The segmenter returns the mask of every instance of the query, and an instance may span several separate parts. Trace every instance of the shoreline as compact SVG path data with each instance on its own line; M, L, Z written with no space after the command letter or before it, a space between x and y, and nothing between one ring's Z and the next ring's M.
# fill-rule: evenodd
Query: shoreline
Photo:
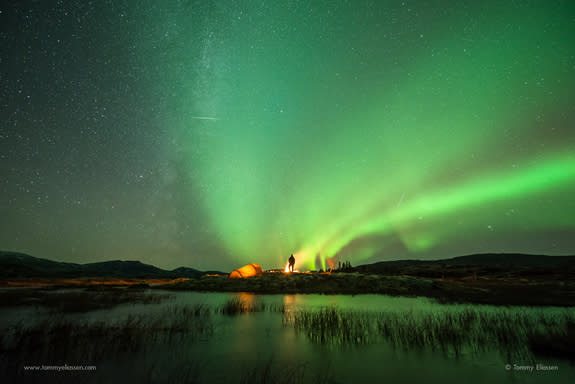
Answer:
M258 294L315 294L338 295L377 294L392 296L426 297L445 304L454 303L480 304L504 306L554 306L571 307L575 306L575 282L569 280L512 278L484 277L476 279L464 278L442 279L403 275L383 275L339 272L335 273L297 273L267 272L260 276L238 279L229 279L227 275L208 275L195 279L122 279L100 278L70 279L13 279L0 281L0 288L31 289L46 289L51 290L72 288L94 290L106 290L106 288L123 287L130 290L148 290L215 292L246 292Z
M205 276L200 279L192 279L173 284L155 286L154 289L162 289L176 291L246 292L264 294L344 294L348 295L365 294L380 294L392 296L423 297L434 299L441 303L459 303L520 306L561 306L568 307L575 306L575 283L571 282L539 280L483 278L478 280L429 278L400 275L387 276L383 275L369 275L357 273L312 274L304 273L291 274L275 273L242 279L229 279L217 276Z

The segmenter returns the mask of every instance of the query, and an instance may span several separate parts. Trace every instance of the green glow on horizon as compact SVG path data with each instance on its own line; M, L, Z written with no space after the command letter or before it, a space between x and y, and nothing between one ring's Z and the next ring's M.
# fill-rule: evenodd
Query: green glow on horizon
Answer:
M364 226L358 228L345 236L341 236L332 248L328 249L328 253L336 253L350 240L360 235L374 232L385 233L396 227L417 219L419 217L435 217L456 212L462 209L477 206L481 206L490 202L503 199L509 200L531 195L554 188L575 183L575 155L571 154L537 166L525 171L502 175L489 179L484 177L469 183L463 183L452 189L439 190L414 200L414 202L388 213L381 213L371 220L367 220ZM415 248L427 248L432 242L425 238L418 240L424 244L414 244ZM570 217L570 224L575 226L575 217Z
M497 219L497 230L529 232L531 228L552 230L575 226L571 196L575 189L574 145L568 132L573 129L575 89L575 26L571 2L536 2L523 6L493 2L447 8L411 2L409 10L400 2L377 6L375 10L354 3L345 5L328 1L313 1L313 10L279 3L259 5L244 3L210 9L196 24L201 26L201 40L193 47L185 45L173 55L191 68L166 71L166 83L174 83L183 70L190 80L182 82L176 116L170 125L183 146L195 192L207 217L206 227L236 263L260 262L264 268L283 268L290 253L296 253L297 268L316 268L316 255L323 269L328 259L351 247L354 263L365 261L398 238L412 255L427 252L448 239L453 240L462 214L473 216L457 241L471 246L481 218ZM504 218L494 217L503 203L516 213ZM372 235L380 240L353 245ZM549 212L543 224L538 219L542 211ZM532 204L536 197L545 203Z

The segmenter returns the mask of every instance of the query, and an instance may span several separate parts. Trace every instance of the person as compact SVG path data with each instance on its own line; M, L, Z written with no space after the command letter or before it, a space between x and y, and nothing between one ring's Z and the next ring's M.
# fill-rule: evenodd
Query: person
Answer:
M291 255L288 261L289 261L289 266L288 270L291 272L294 272L295 259L292 253Z

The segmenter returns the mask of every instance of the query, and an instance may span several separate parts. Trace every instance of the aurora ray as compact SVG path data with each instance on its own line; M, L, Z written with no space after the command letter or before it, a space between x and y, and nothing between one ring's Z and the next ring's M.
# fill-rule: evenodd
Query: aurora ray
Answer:
M385 255L385 242L369 251L348 248L357 239L373 234L391 232L398 236L414 257L433 256L439 230L420 225L419 216L457 232L458 211L485 217L503 201L517 207L516 221L528 220L529 228L521 228L508 219L496 226L503 236L514 230L527 234L540 229L573 229L573 203L568 197L574 186L571 133L574 110L568 99L574 95L573 56L575 30L565 3L552 7L535 4L524 8L491 4L469 15L464 7L447 10L438 29L438 11L417 3L413 7L419 18L400 5L376 7L376 12L353 5L333 8L322 2L317 12L330 14L324 24L298 24L298 33L273 34L303 16L300 10L276 5L263 10L248 6L222 12L230 21L238 14L250 15L253 24L231 23L224 30L208 22L213 38L203 41L212 61L225 69L201 71L212 88L197 96L191 88L189 101L214 104L214 111L235 117L218 128L222 134L202 139L207 151L189 164L204 163L198 178L207 185L201 194L215 232L238 262L257 258L279 266L293 250L307 267L314 268L317 253L323 259L344 253L356 263L378 254L393 258L393 251ZM401 33L389 24L375 22L391 15L412 27ZM472 242L473 232L482 230L475 224L465 229L466 239L441 234L445 241ZM553 211L557 214L544 224L536 222L539 210ZM526 204L532 198L545 200L551 193L557 200L536 206ZM520 244L510 242L509 249L522 250ZM278 16L287 12L290 16L284 20ZM559 161L556 153L568 153ZM393 203L400 201L402 205L393 210Z
M145 0L71 6L46 2L16 3L0 13L6 46L2 142L3 218L0 236L3 247L58 260L79 262L104 258L137 259L169 269L184 265L196 268L230 270L254 261L264 268L283 268L290 254L296 254L298 269L326 268L327 259L359 263L400 258L435 259L479 252L517 252L562 255L575 253L575 123L575 3L571 1L425 1L350 1L314 0L305 2L185 1L166 4Z

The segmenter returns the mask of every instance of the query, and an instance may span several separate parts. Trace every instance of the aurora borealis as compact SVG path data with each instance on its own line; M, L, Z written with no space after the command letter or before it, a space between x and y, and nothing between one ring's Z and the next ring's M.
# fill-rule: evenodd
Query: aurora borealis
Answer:
M444 258L479 252L515 252L557 255L575 254L575 4L570 1L273 1L112 1L110 2L22 2L2 6L0 15L2 84L0 90L2 202L0 208L0 249L19 251L63 261L85 262L115 259L136 259L170 269L182 265L203 269L231 270L244 263L259 262L265 269L282 268L292 252L300 269L324 268L326 257L352 261L354 265L382 260Z

